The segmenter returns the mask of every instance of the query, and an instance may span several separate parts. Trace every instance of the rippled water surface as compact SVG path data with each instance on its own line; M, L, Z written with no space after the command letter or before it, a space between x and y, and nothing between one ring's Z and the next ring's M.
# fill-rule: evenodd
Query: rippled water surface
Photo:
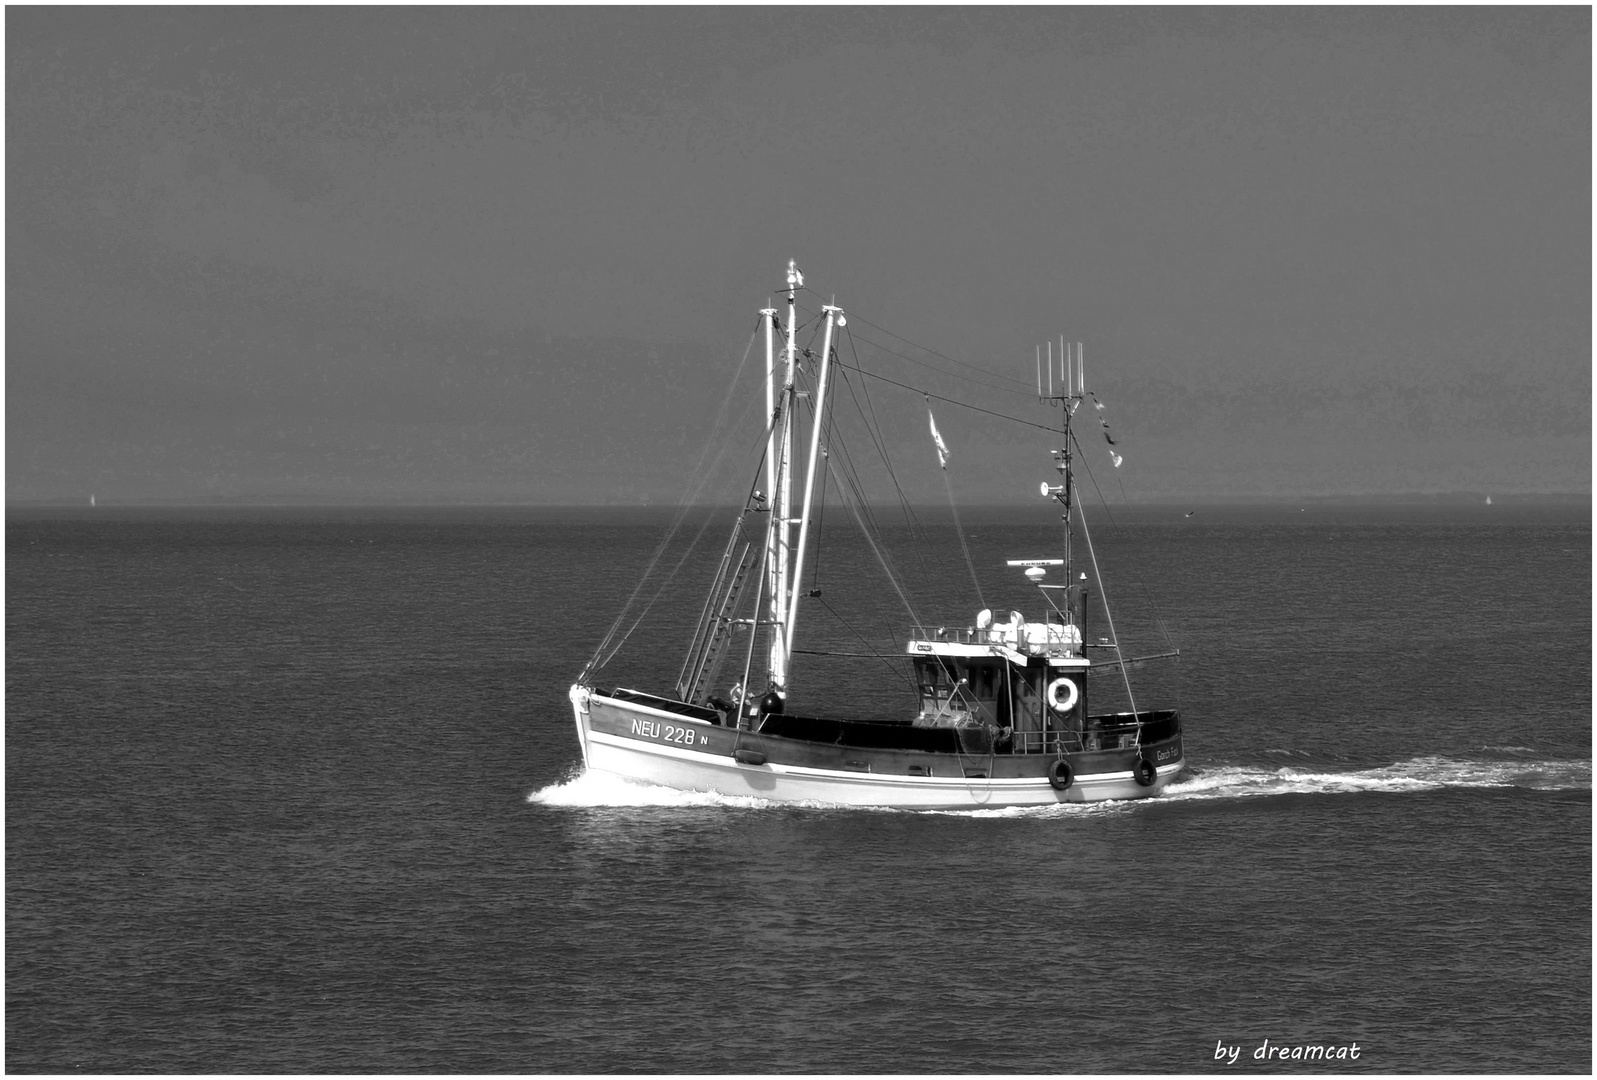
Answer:
M1159 617L1183 652L1176 682L1192 769L1157 800L1031 810L919 813L799 807L673 792L582 772L564 691L631 592L665 519L643 512L234 510L10 511L6 529L6 1066L10 1071L1137 1072L1220 1070L1216 1046L1239 1048L1235 1071L1329 1066L1251 1060L1267 1044L1360 1049L1334 1071L1589 1071L1591 1060L1591 556L1589 507L1125 510L1094 532L1132 651L1157 651L1130 624ZM823 541L819 597L803 623L816 647L892 640L909 620L894 596L867 591L868 554L841 537ZM707 556L691 556L602 678L647 688L672 682ZM794 696L814 710L907 708L900 676L877 660L799 658ZM1050 534L1021 511L963 515L987 606L1034 607L1002 560L1037 555ZM928 514L928 583L910 597L923 621L963 625L975 611L958 538Z

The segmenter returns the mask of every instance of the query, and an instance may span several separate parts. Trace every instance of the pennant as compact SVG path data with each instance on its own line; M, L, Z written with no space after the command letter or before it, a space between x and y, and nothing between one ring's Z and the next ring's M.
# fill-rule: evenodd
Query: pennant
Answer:
M945 443L936 426L934 416L928 406L928 414L930 425L930 429L938 454L940 467L946 470L946 465L949 453Z
M1110 432L1110 426L1106 418L1099 416L1098 418L1107 442L1110 446L1117 445ZM1094 394L1089 391L1088 396L1092 399L1095 409L1101 412L1104 408L1103 403L1098 400ZM1112 451L1110 456L1114 456ZM1118 460L1116 464L1118 468Z

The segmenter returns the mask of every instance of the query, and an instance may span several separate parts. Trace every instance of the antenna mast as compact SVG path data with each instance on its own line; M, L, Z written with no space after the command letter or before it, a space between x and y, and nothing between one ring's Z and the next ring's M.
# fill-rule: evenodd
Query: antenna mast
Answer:
M1039 387L1040 403L1060 406L1063 413L1063 446L1053 451L1056 469L1061 475L1064 483L1057 485L1043 484L1044 493L1055 498L1063 505L1065 589L1065 616L1077 626L1082 626L1081 589L1074 578L1072 510L1074 501L1072 418L1085 396L1083 369L1079 343L1066 343L1061 335L1058 393L1053 384L1052 342L1049 343L1047 394ZM1069 345L1075 345L1073 362Z

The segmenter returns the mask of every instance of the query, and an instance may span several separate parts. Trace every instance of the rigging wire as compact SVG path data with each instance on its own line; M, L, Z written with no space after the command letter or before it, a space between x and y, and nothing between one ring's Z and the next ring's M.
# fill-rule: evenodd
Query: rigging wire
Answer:
M757 489L761 470L769 453L770 439L777 423L785 419L790 425L794 419L793 409L789 408L788 413L784 415L783 406L779 405L774 409L760 438L760 443L764 448L761 452L750 494L745 506L753 504L753 491ZM767 583L768 573L762 573L759 577L760 584L756 591L755 607L751 619L749 651L745 662L743 678L738 685L743 688L744 695L748 694L748 682L759 629L759 612L761 596ZM800 325L796 320L793 327L794 351L793 368L792 373L794 390L797 391L801 377L804 373L802 359L814 359L814 351L808 346L813 345L817 329L811 329L808 345L798 345L797 338ZM785 551L786 544L776 545L774 539L778 516L776 503L777 493L773 491L766 494L772 516L768 522L765 546L767 551L775 550L779 547ZM657 591L650 604L657 600L676 573L685 562L694 545L690 545L670 575ZM709 524L708 515L693 543L695 545ZM605 659L605 664L614 656L624 642L625 637ZM647 612L646 608L628 631L628 635L634 630ZM755 339L751 336L751 341L745 352L745 361ZM773 326L779 328L781 323L773 318ZM775 632L773 627L767 634L767 645L771 634ZM760 324L757 323L754 336L758 335ZM784 445L783 455L785 458L787 449ZM799 584L796 580L793 588L798 588ZM786 386L782 394L786 397ZM814 405L812 401L811 406L813 412ZM791 479L788 486L791 490ZM745 413L749 410L746 405Z
M893 663L894 659L902 659L896 655L892 657L873 646L870 641L821 598L817 598L822 605L847 630L855 636L870 652L863 654L825 653L811 651L813 655L855 656L863 658L875 658L881 660L899 678L912 688L916 688L916 684L905 671L902 665ZM796 652L809 650L795 650Z
M854 370L860 374L920 394L927 399L934 399L1014 423L1047 431L1051 434L1060 434L1057 428L1001 413L894 380L858 366L857 351L854 366L840 365L846 370ZM1167 626L1144 582L1134 575L1140 590L1149 604L1160 633L1168 646L1175 647ZM1100 503L1118 535L1125 535L1115 520L1096 478L1086 460L1086 455L1083 450L1080 454L1081 464L1092 482ZM1081 451L1079 440L1073 430L1070 437L1077 450ZM1121 488L1124 501L1130 502L1125 496L1123 482ZM868 320L855 316L859 320L871 325ZM851 344L854 335L850 332Z
M824 535L824 519L828 470L820 469L819 481L813 560L811 566L811 590L819 590L822 542ZM817 451L825 459L829 459L829 450L835 433L835 410L823 409L823 435L817 444ZM812 396L806 399L809 404L810 420L814 423L817 406ZM818 595L818 591L811 594Z
M936 430L934 416L932 422L932 432L937 441L943 481L954 523L955 530L959 538L961 549L981 608L987 607L959 516L946 465L942 460L945 450L940 436ZM928 397L927 402L929 416L931 416L930 401Z
M871 547L889 583L898 593L912 621L918 624L919 620L891 557L886 547L880 524L876 519L847 442L840 432L834 432L831 446L839 452L827 458L827 469L835 478L840 499L853 516L862 536ZM883 625L886 638L892 639L896 633L890 625ZM854 502L848 501L851 494Z
M811 587L813 594L818 597L820 593L820 576L822 541L824 537L824 516L825 512L828 469L821 469L814 560L811 578ZM825 460L829 460L834 424L832 411L825 412L826 424L823 430L823 444L817 448Z
M848 387L854 404L868 435L882 460L894 489L912 539L917 539L925 532L899 483L881 435L881 426L875 415L874 406L866 392L865 397L865 407L860 405L860 395L847 375L847 365L840 365L841 379ZM923 573L929 573L921 547L917 545L914 551ZM876 521L874 511L866 499L865 506L866 513L879 533L881 525ZM857 480L857 472L850 457L847 461ZM942 570L942 559L934 552L934 556ZM858 390L864 392L863 383ZM871 415L865 415L868 407Z
M848 442L836 426L836 410L834 409L833 445L840 453L840 465L833 463L839 470L839 478L845 477L854 490L860 493L864 515L875 535L881 535L881 526L870 500L863 495L865 485L861 477ZM880 433L862 405L854 383L839 364L839 378L847 387L866 434L879 457L883 459L890 481L897 482L881 441Z
M757 584L750 619L749 641L741 678L735 685L732 695L739 712L737 727L740 731L744 727L743 706L748 699L751 688L750 680L753 658L757 644L760 622L759 618L764 589L771 574L763 571L757 577ZM774 507L767 523L767 551L770 551L770 535L777 516ZM756 470L756 483L764 463L763 457ZM769 634L775 631L773 627L768 630L767 643L769 647Z
M860 367L840 364L840 367L856 371L863 375L909 391L957 406L1022 425L1058 434L1058 429L1048 425L1026 420L973 405L969 403L888 378Z
M613 649L610 645L681 526L694 501L703 491L726 453L728 440L716 437L706 442L671 521L634 589L582 672L579 682L606 666L645 617L681 568L707 528L712 515L708 515L678 561ZM718 436L726 424L728 410L760 329L758 321L720 404L711 433ZM738 421L749 412L750 404L745 404ZM714 457L706 464L714 449Z
M1126 532L1115 518L1091 468L1087 463L1087 456L1081 447L1076 435L1072 431L1071 440L1078 452L1080 463L1092 484L1099 501L1117 537L1129 539ZM1176 648L1174 640L1168 629L1158 605L1143 579L1133 571L1131 576L1149 607L1154 621L1167 647Z
M973 378L962 373L947 370L892 348L872 339L868 334L859 334L858 340L865 342L879 352L896 357L905 362L924 369L929 372L976 386L980 386L996 392L1029 398L1034 392L1028 384L1028 393L1024 394L1009 387Z
M857 314L852 314L850 318L916 349L989 377L1016 384L1028 392L1032 390L1031 384L948 355L904 337ZM883 351L942 374L971 381L968 377L939 369L881 344L861 334L861 340L865 340ZM1021 392L986 384L990 388L1018 394ZM806 288L805 292L810 292L819 298L820 294Z
M596 665L590 660L590 669L594 672L600 670L610 662L646 617L685 564L715 518L715 514L706 514L692 540L687 544L675 564L660 583L621 638L605 653L617 626L623 621L631 605L654 570L664 549L674 537L681 522L692 503L685 498L672 523L629 601L599 649L595 654L595 659L604 654ZM698 494L708 482L707 476L694 493ZM765 462L763 450L759 462L761 468ZM755 485L759 481L756 474ZM769 423L766 432L770 430ZM585 669L585 676L589 669Z
M908 499L899 483L885 444L880 436L882 428L868 391L862 383L860 390L864 397L871 416L865 422L889 475L902 506L908 511L909 507ZM849 337L851 351L858 363L857 350L854 345L854 336L851 330L844 328ZM862 420L866 419L862 411ZM863 368L855 369L863 372Z
M894 487L912 539L923 541L930 538L930 531L920 520L907 496L899 484L884 442L878 435L883 429L877 417L874 404L866 384L861 383L860 390L870 411L870 418L866 420L862 411L861 417L877 446ZM872 374L859 365L858 352L855 346L852 330L847 330L851 352L855 359L855 370L863 374ZM930 547L937 564L939 574L946 575L947 570L940 555L934 547ZM921 546L918 542L915 551L923 572L928 572ZM847 365L839 365L845 370L845 381ZM850 382L851 395L854 390Z
M887 576L893 588L915 625L920 626L920 620L893 570L885 554L871 530L867 529L856 505L845 498L844 505L854 516L861 531ZM863 492L855 492L856 497L863 503ZM846 481L847 477L839 477Z
M1085 514L1081 514L1080 518L1083 535L1086 541L1094 573L1117 658L1120 660L1120 669L1130 705L1133 720L1137 719L1137 711L1123 652L1118 634L1114 626L1106 592L1103 585L1100 567L1092 543ZM1140 743L1141 726L1139 722L1137 739Z

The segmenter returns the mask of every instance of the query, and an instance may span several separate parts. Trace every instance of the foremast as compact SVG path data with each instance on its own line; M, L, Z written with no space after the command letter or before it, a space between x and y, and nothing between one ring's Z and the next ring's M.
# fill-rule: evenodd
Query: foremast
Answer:
M765 560L768 642L768 674L767 707L779 707L786 697L790 654L787 602L790 589L790 565L792 514L792 465L797 375L797 327L796 292L802 285L802 275L791 259L787 274L787 318L784 330L784 376L778 404L774 405L767 449L770 517L765 550ZM775 359L771 352L773 335L767 330L767 401L777 399L775 384ZM775 323L775 310L766 308L770 320Z
M767 399L773 419L767 445L767 481L772 490L766 557L768 648L768 687L763 704L767 711L781 711L787 695L802 575L811 518L825 412L834 330L846 322L841 309L831 304L822 306L825 320L819 371L811 400L812 423L805 463L805 481L799 515L794 517L793 471L798 399L805 394L798 387L800 354L813 359L813 354L798 347L797 291L803 287L803 275L791 259L787 274L787 317L784 332L784 373L779 399L775 386L775 308L761 310L767 321ZM797 546L793 542L793 527L798 526Z
M847 324L841 308L824 304L824 339L812 393L799 389L801 358L814 359L814 353L798 344L797 294L804 280L794 261L789 262L787 282L787 318L784 326L775 307L760 309L766 345L767 442L763 462L764 490L755 489L736 523L694 635L676 687L681 700L697 703L706 701L735 627L749 629L747 651L732 696L742 724L764 712L783 711L790 679L794 634L819 464L825 453L820 441L825 420L834 331ZM804 463L804 484L796 518L794 482L799 399L810 397L812 421ZM751 569L750 554L760 565L751 618L734 618L744 577ZM756 553L740 541L748 513L767 513L766 537ZM760 692L754 668L760 628L765 628L765 689Z

